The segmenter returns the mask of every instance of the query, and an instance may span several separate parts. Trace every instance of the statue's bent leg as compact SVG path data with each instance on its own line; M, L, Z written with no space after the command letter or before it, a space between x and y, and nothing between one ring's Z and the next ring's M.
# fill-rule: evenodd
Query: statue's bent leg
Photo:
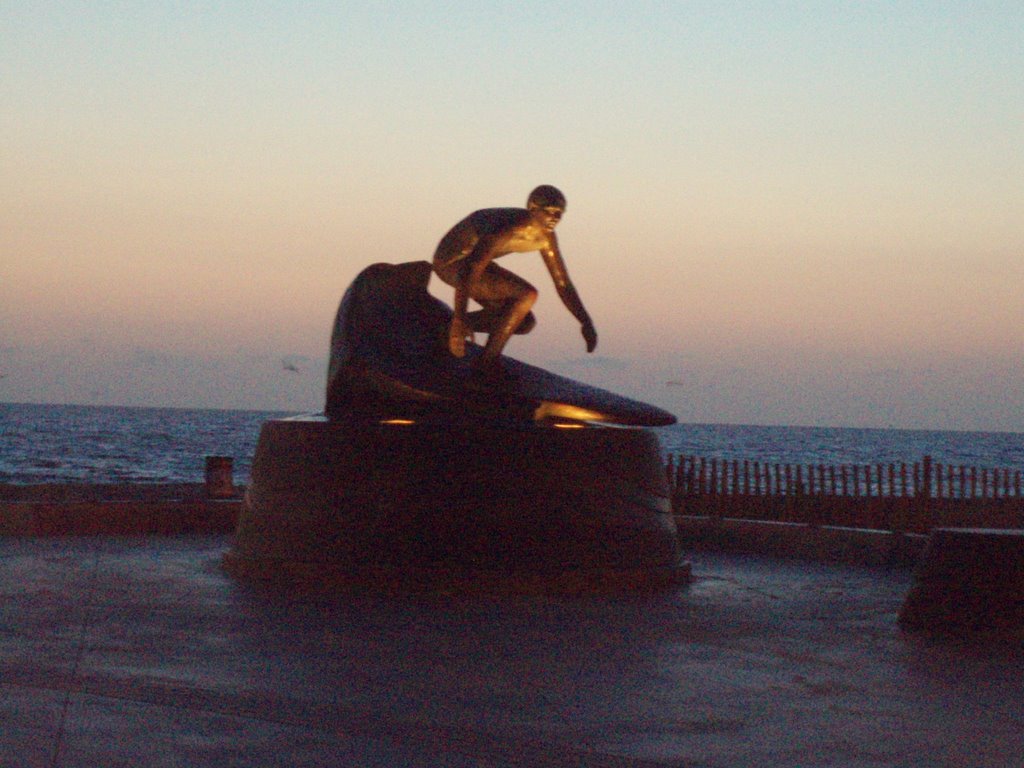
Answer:
M536 300L536 292L534 291L513 304L500 323L489 335L481 358L482 362L488 363L496 361L509 339L517 330L530 312L530 308Z
M483 307L477 317L481 324L480 331L486 329L489 334L481 360L485 363L495 362L512 334L519 332L525 333L532 329L536 322L530 311L537 298L537 290L526 281L510 272L492 263L488 266L475 285L471 287L470 296Z

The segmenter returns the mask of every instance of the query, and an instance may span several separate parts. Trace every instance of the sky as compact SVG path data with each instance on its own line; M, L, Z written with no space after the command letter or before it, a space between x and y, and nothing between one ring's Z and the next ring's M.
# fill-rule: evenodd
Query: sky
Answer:
M511 356L667 409L684 422L1024 431L1024 5L1018 2L491 2L61 2L5 0L0 15L0 401L321 411L331 324L341 295L362 267L427 259L446 230L473 209L523 205L534 185L555 184L569 200L558 234L568 270L599 332L598 349L588 356L576 322L561 304L537 254L510 254L500 262L538 287L537 328L505 348ZM431 292L450 303L450 288L432 282Z

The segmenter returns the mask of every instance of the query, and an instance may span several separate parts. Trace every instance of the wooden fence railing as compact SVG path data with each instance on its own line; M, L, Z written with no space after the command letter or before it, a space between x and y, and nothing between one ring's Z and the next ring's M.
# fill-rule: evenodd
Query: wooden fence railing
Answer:
M676 513L866 527L921 532L940 526L1024 527L1024 487L1021 470L985 468L942 464L925 455L918 463L885 463L850 465L791 464L669 455L666 469Z

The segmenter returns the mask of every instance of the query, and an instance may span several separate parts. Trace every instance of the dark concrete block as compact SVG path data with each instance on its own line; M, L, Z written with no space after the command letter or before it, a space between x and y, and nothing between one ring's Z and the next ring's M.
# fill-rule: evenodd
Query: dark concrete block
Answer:
M365 419L345 421L310 417L266 422L261 433L233 549L225 562L234 573L300 576L317 580L407 581L425 583L452 578L475 583L623 582L634 585L685 580L689 570L681 559L657 438L645 430L576 425L571 430L538 423L513 423L439 419L397 424Z
M904 627L972 635L1007 635L1024 637L1024 530L948 529L933 530L917 570L915 581L900 612L900 622Z

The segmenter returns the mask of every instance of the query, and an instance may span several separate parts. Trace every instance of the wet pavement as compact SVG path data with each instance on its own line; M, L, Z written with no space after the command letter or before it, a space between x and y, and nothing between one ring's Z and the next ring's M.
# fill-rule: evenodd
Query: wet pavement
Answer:
M1024 655L1015 647L969 647L900 631L895 617L912 580L909 571L699 553L693 556L695 583L663 593L625 596L331 595L239 583L224 574L220 565L229 537L0 539L0 766L23 766L646 766L1021 766L1024 753Z

